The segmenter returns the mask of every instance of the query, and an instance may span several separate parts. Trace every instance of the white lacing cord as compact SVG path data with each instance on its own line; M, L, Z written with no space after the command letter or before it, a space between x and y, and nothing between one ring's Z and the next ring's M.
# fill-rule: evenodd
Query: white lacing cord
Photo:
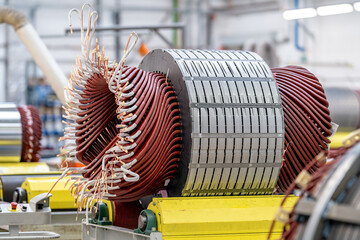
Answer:
M91 49L91 44L93 36L95 32L96 27L96 23L98 19L98 13L95 11L91 11L93 10L90 4L89 5L88 3L83 5L81 11L75 8L70 10L68 16L69 25L71 33L72 35L72 29L71 16L73 12L77 13L79 16L80 23L81 29L81 46L83 55L87 61L88 59L89 61L89 56ZM85 6L86 7L88 7L89 16L88 17L88 25L85 37L84 34L84 19L83 15ZM93 27L91 27L92 20L94 17L93 23Z
M80 101L83 100L81 93L90 78L96 73L102 73L104 69L108 67L115 68L107 77L109 90L115 94L122 93L122 91L130 91L116 98L119 100L125 97L130 97L135 94L130 90L134 87L131 84L127 85L122 85L128 83L129 79L125 78L123 74L123 70L126 59L137 43L138 37L134 32L130 36L124 51L124 54L119 63L111 65L111 63L105 66L99 65L89 58L91 47L92 39L95 32L98 15L96 11L93 11L90 4L84 4L81 10L75 9L71 9L68 14L69 26L72 34L72 26L71 19L72 13L77 13L80 21L81 39L81 46L83 65L79 57L76 62L77 67L73 72L67 84L65 94L67 101L64 108L66 115L63 116L71 122L63 122L69 126L64 129L65 133L64 139L76 140L76 128L79 124L75 121L81 117L78 117ZM126 147L121 146L130 143L142 132L138 130L134 137L128 135L124 138L120 137L126 134L121 132L123 126L116 126L119 130L119 140L110 153L108 150L102 160L102 174L99 179L95 180L83 179L74 181L72 189L76 188L78 202L82 206L84 197L92 196L92 199L97 198L101 201L102 198L114 197L116 195L106 192L110 190L118 189L118 186L112 187L108 187L108 183L116 183L124 179L124 181L134 182L139 180L139 175L131 171L130 167L136 163L136 159L126 164L122 161L129 158L134 155L134 152L130 152L137 144ZM121 163L121 167L111 169L115 174L108 180L106 176L110 170L106 168L106 161L109 158L116 158L110 162ZM67 144L68 151L61 155L67 155L67 160L76 159L76 144ZM60 179L70 174L71 171L82 173L87 172L86 168L76 169L66 167ZM123 106L127 107L131 107L128 112L136 109L136 99L128 102L124 102ZM84 31L84 8L88 6L88 21L86 33ZM86 203L86 221L88 224L88 211L89 205L92 201L88 199ZM129 115L126 122L130 122L136 119L136 115ZM95 188L106 191L99 196L96 195ZM116 153L125 152L129 154L118 157ZM121 111L122 121L127 112ZM134 123L128 131L137 126ZM90 186L95 186L91 190L87 191ZM120 90L120 85L125 86ZM81 192L77 192L78 187ZM131 43L132 37L134 39Z
M117 91L110 86L112 85L114 80L117 75L122 76L122 73L125 62L127 57L133 49L135 46L138 40L138 36L137 34L133 32L130 36L124 51L124 54L122 58L119 63L118 63L114 72L111 78L108 83L109 90L114 93ZM119 85L119 83L121 79L121 77L118 77L118 78L115 85L117 88ZM134 36L135 38L135 39L132 43L128 49L128 46L130 41Z
M115 94L118 94L117 90L120 90L120 98L116 99L120 101L116 102L119 107L116 112L123 115L130 111L136 110L136 106L137 105L131 106L137 101L131 100L128 102L120 102L121 98L126 97L130 97L134 95L132 91L128 93L122 93L123 90L129 90L134 86L131 84L127 85L129 80L122 74L124 66L126 59L137 43L138 37L137 33L132 33L130 36L124 51L124 55L120 61L117 65L108 83L109 90ZM122 146L131 142L130 141L118 141L116 145L107 151L102 160L102 170L107 171L105 164L106 160L110 158L117 158L111 162L121 163L123 165L119 168L115 168L112 170L121 172L124 174L118 174L114 177L113 175L111 179L113 181L120 180L122 177L125 181L134 182L139 180L139 175L133 172L129 168L137 161L135 160L125 165L122 160L128 159L134 155L134 152L131 152L125 155L118 157L116 153L125 152L134 148ZM120 132L125 128L126 133L136 128L136 124L135 123L130 126L126 125L124 126L120 125L116 125L116 127ZM129 109L121 109L120 104L133 107ZM130 117L132 121L136 119L136 114ZM133 37L135 37L134 41L129 45L130 42ZM120 89L120 84L126 87ZM128 178L127 175L133 176ZM137 145L131 145L134 147Z

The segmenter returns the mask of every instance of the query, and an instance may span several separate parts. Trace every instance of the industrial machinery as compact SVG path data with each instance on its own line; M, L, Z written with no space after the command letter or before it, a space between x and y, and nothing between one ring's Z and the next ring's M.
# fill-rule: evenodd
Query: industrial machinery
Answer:
M64 99L63 88L66 83L66 76L57 63L54 58L50 53L46 46L39 36L37 32L29 22L24 14L14 9L6 7L0 7L0 24L4 23L9 25L13 27L16 33L31 55L36 63L42 71L49 82L52 86L58 98L64 103Z
M131 118L131 121L125 121L127 129L133 129L129 134L120 135L122 143L124 138L134 138L133 142L118 147L115 143L118 135L110 135L107 141L101 140L105 149L91 162L87 162L79 156L85 156L97 143L91 142L87 143L87 150L81 155L81 148L70 149L68 157L78 157L88 166L80 170L86 178L80 184L101 186L97 189L107 189L91 179L101 178L94 169L107 171L105 166L111 166L106 158L113 158L114 166L110 171L122 173L123 181L112 181L113 175L108 174L108 191L103 194L104 199L124 202L124 206L139 199L148 207L139 214L136 233L127 230L101 226L84 221L83 239L98 238L106 238L117 235L129 240L140 233L149 235L149 239L168 239L197 238L201 239L220 238L265 239L270 224L283 197L262 195L284 190L298 175L285 172L286 168L300 172L320 151L327 150L327 137L332 134L331 124L328 114L326 99L316 78L305 69L294 67L273 70L277 81L274 80L272 72L258 55L249 52L229 51L174 50L156 50L149 53L141 63L139 69L125 67L122 76L124 90L129 86L135 90L120 94L136 97L113 100L122 101L120 109L110 101L108 108L114 107L112 118L120 118L114 113L124 113L120 117ZM181 119L181 124L167 133L177 133L169 139L181 138L176 142L156 143L152 135L159 136L166 136L167 132L157 132L156 122L147 126L153 131L140 130L142 134L147 134L143 148L151 152L160 147L158 154L154 154L138 168L122 168L115 165L121 160L125 164L132 163L131 159L142 160L133 149L129 162L124 162L132 148L125 148L133 144L142 145L131 132L138 133L133 116L142 116L137 111L141 106L142 102L137 103L136 86L137 80L147 75L151 76L150 72L156 72L155 76L163 81L167 87L172 86L176 94L177 105L169 101L169 108L179 109L180 115L175 114L175 119ZM115 218L120 218L124 221L134 222L134 212L124 214L123 209L115 207ZM81 130L80 126L86 128L81 117L74 121L74 128L85 135L93 133ZM294 86L289 86L288 74L296 81L309 81L309 90L298 83ZM158 189L167 189L161 195L169 198L153 198L145 197L146 193L156 193ZM299 131L290 123L297 121L300 126L308 126L307 131ZM174 160L162 160L161 151L166 152L165 157L176 153ZM299 98L292 98L299 92L305 93L307 103ZM106 155L101 160L101 154L110 149L120 154ZM289 143L293 144L294 152L283 152ZM112 121L103 124L105 132L112 128ZM75 141L81 143L82 135L75 132ZM165 168L167 161L174 162L175 167ZM69 100L80 103L85 100L71 98L69 93ZM173 172L169 179L162 178L168 171ZM137 174L140 178L135 181L127 180ZM144 108L151 112L151 108L157 100L153 98L153 105ZM95 189L90 187L87 196L91 196ZM89 79L92 88L96 86L93 79ZM261 195L257 196L236 197L236 195ZM133 82L126 84L124 81L132 78ZM277 229L281 233L282 224L278 224ZM148 173L154 181L148 182ZM317 92L313 93L311 88L318 88ZM319 127L313 127L314 122L318 122ZM74 109L69 108L68 112L75 113ZM96 107L92 110L85 110L96 113ZM307 109L311 101L316 102ZM312 112L313 107L321 109ZM151 122L151 115L145 121ZM310 140L313 145L306 144ZM116 182L120 190L114 186ZM255 227L253 231L248 225ZM136 73L144 74L137 77ZM154 143L148 143L152 138ZM87 169L92 171L92 177ZM141 182L143 175L145 183ZM124 120L117 125L124 124ZM289 210L292 204L288 203Z
M87 30L81 29L82 58L76 58L76 67L72 73L65 90L65 116L64 155L67 160L78 160L86 166L81 168L65 167L61 179L71 175L74 182L70 188L80 209L84 208L89 213L83 221L83 239L108 239L117 237L123 239L264 239L282 198L272 193L283 193L296 178L299 173L321 152L328 153L329 138L336 130L332 123L324 90L316 77L304 68L292 66L270 69L259 55L246 51L178 50L154 50L145 57L138 68L125 66L125 60L136 44L137 36L134 32L126 45L123 58L118 62L111 63L97 42L95 49L90 49L98 15L88 4L80 10L72 9L69 14L70 26L72 13L79 14L81 26L88 26ZM110 226L108 210L102 200L111 200L114 206L114 226ZM88 24L83 24L83 12L86 7L90 7ZM291 209L297 198L293 197L285 208ZM284 224L280 223L274 228L280 233ZM313 164L308 171L315 171L320 165ZM73 176L80 173L83 177Z
M358 91L351 89L347 88L333 87L329 87L324 89L326 95L329 102L329 108L331 112L331 116L334 122L336 122L339 126L338 131L343 132L350 132L355 130L360 127L360 96Z
M139 215L137 229L128 229L120 227L108 226L83 222L82 239L146 239L255 239L266 239L267 234L272 221L282 200L283 196L246 196L240 197L228 196L210 197L182 197L154 198L147 209L143 210ZM280 223L275 226L273 239L277 239L281 235L283 224ZM294 195L286 204L285 209L290 211L297 199Z
M331 137L331 148L333 149L342 147L342 142L346 139L350 132L354 131L360 127L360 92L357 90L341 87L327 87L324 88L329 104L329 108L331 113L331 117L333 121L337 123L339 126L335 135Z
M61 237L57 234L52 232L39 231L35 232L19 232L19 225L28 225L51 224L51 210L49 206L49 199L51 196L51 194L48 195L45 193L33 197L28 204L18 204L14 202L10 203L0 204L0 225L9 225L9 232L0 232L0 239L52 239Z
M65 186L67 179L72 182L70 188L79 209L85 209L86 213L82 223L84 239L243 239L265 239L271 225L273 230L273 239L280 237L285 223L271 224L278 207L283 202L282 197L275 194L285 192L305 169L311 173L323 168L324 162L313 161L321 152L325 157L329 151L329 138L336 130L336 125L332 123L325 93L318 79L305 68L293 66L272 69L255 53L247 51L233 51L158 49L151 52L145 57L138 68L125 66L125 60L136 43L137 35L133 32L125 48L124 55L119 63L111 63L97 42L95 49L90 49L98 15L90 9L88 24L83 24L83 9L90 5L84 5L82 10L71 10L69 16L71 22L71 13L79 13L81 26L88 26L87 30L81 29L82 58L76 59L76 66L66 86L64 107L67 126L64 131L64 155L68 161L76 159L83 163L85 168L66 167L53 188ZM14 195L21 200L32 191L25 189L35 189L42 185L40 179L28 179ZM281 208L288 213L299 197L289 196ZM28 187L36 182L35 188Z
M44 174L51 175L49 167L43 163L36 163L40 160L41 146L40 142L42 133L41 126L41 122L38 111L32 106L17 106L13 103L0 103L0 170L1 200L12 201L13 194L16 188L21 186L27 176L44 176ZM53 86L59 86L55 89L59 98L63 100L63 86L66 82L66 78L42 41L27 19L25 15L16 10L5 7L0 7L0 23L8 24L12 26L37 63Z
M32 106L17 106L13 103L0 103L0 200L9 202L16 201L21 203L26 202L38 194L48 191L51 186L52 182L54 176L58 176L62 173L56 172L51 172L49 166L44 163L38 163L41 153L41 144L40 144L42 132L41 127L41 122L38 111ZM34 59L37 64L53 87L59 99L64 102L63 88L66 82L66 77L58 65L37 33L28 21L25 15L18 11L7 7L0 7L0 23L11 25ZM52 202L53 208L61 208L57 203L66 199L66 197L70 197L69 190L56 188L54 193L57 199ZM65 204L62 208L74 209L73 203ZM59 187L61 187L61 181Z
M1 149L0 154L0 163L5 162L37 162L40 157L41 145L40 147L41 133L41 122L38 111L32 106L17 106L12 103L0 103L0 145Z
M281 239L291 240L296 239L359 239L360 227L359 194L360 188L359 184L360 158L360 153L359 132L349 137L342 147L329 153L332 161L311 175L306 171L299 175L295 182L301 189L300 197L291 212L281 208L281 217L276 219L285 223L284 230ZM294 183L288 192L294 189L295 185ZM286 203L286 198L282 203Z

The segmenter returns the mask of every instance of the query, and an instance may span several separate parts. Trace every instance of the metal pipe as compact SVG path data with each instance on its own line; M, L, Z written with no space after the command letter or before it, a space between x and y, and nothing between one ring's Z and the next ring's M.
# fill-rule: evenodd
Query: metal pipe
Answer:
M108 31L115 31L134 30L140 30L147 29L151 30L156 29L184 29L185 26L184 23L174 23L172 24L155 25L151 25L131 26L132 25L125 26L121 26L101 27L97 27L96 30L97 32ZM79 28L73 28L73 32L79 32L82 30ZM70 29L66 29L64 33L68 34L70 33ZM88 29L84 29L85 32Z
M67 79L64 73L60 68L53 57L48 50L36 31L28 21L25 15L13 9L5 7L0 7L0 23L5 23L13 26L20 39L24 44L34 59L37 64L43 72L61 102L65 103L64 92L64 88L67 82Z
M349 132L354 130L360 127L360 97L357 92L351 89L335 87L329 87L324 89L329 103L330 114L333 122L339 125L338 131L343 132Z
M178 0L173 0L172 3L172 19L173 23L177 23L179 20L178 8L179 4ZM177 44L178 38L178 37L176 29L174 29L172 34L173 34L172 44L176 49L178 46L178 42Z
M299 21L297 20L295 20L294 31L294 41L295 47L297 50L301 52L305 52L305 48L301 46L300 47L299 40ZM297 9L299 8L299 2L298 0L294 0L294 8Z

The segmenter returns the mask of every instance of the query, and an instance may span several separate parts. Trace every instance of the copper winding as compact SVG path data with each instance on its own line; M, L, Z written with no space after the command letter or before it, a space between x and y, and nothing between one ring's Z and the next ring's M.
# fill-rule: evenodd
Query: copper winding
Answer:
M344 155L353 147L359 142L359 137L357 134L357 138L349 143L350 144L345 144L341 147L335 150L330 150L328 156L331 161L325 164L324 163L326 160L326 151L323 151L317 156L303 169L302 173L309 174L309 179L304 187L299 187L299 181L293 181L289 187L284 194L285 196L280 205L280 209L286 201L288 196L293 193L294 189L300 189L299 199L296 201L298 202L306 196L311 197L316 189L316 188L326 176L341 160ZM296 234L298 229L299 223L294 211L295 207L288 214L288 219L285 223L284 230L280 239L289 240L295 239ZM275 225L276 219L274 219L271 226L267 239L271 239L272 231ZM316 169L311 175L310 170L320 163L321 167Z
M320 82L314 75L304 68L295 66L289 66L281 68L275 68L271 69L274 74L280 93L284 110L285 127L284 160L279 177L277 189L280 192L285 192L299 173L310 163L312 159L322 151L327 153L328 145L331 141L327 138L332 135L332 126L328 108L328 103ZM316 164L310 167L309 171L313 172L318 168Z
M88 100L81 101L79 107L84 113L78 114L81 118L75 121L80 125L77 127L76 156L82 163L87 164L86 171L83 175L91 181L97 178L103 170L101 166L105 152L116 146L118 141L122 141L126 137L130 138L140 132L138 137L121 146L122 149L131 148L132 156L115 163L113 162L129 154L129 150L123 150L105 161L105 165L108 179L111 180L111 169L138 160L131 170L141 176L136 183L124 181L114 184L120 188L116 190L109 190L109 193L116 195L110 200L136 200L145 195L151 194L164 187L165 180L170 179L175 171L179 155L181 137L175 137L180 134L180 125L176 98L171 86L165 83L166 78L160 74L145 72L136 68L124 67L123 79L127 78L133 87L123 91L123 94L135 93L130 97L126 97L116 100L114 95L108 90L105 78L97 74L89 80L81 97L93 100L90 104ZM134 102L129 106L120 108L123 114L116 114L117 104L121 106L121 102ZM129 126L121 129L126 132L126 136L117 131L116 125ZM136 110L129 113L126 112L136 105ZM137 117L132 121L128 121L133 116ZM133 126L137 127L128 131ZM86 117L81 117L86 113Z
M20 114L20 118L22 129L22 137L21 160L23 162L38 162L40 158L41 148L41 136L42 138L41 122L39 114L37 110L34 106L29 105L25 106L18 106L17 108Z
M110 199L129 202L137 200L146 195L152 194L163 188L174 175L179 158L181 146L181 125L177 99L173 88L163 74L147 72L133 67L128 67L124 65L127 56L136 43L137 37L133 32L125 48L123 59L118 63L109 63L109 59L105 57L104 47L101 52L97 40L96 45L89 58L86 50L82 59L78 58L68 83L66 90L67 103L64 108L66 114L64 123L68 126L64 129L65 136L59 140L69 141L64 147L67 160L77 159L87 166L79 169L66 168L61 178L76 172L83 174L83 178L71 186L71 191L80 203L78 208L87 207L92 200ZM82 45L84 50L91 45L85 43L90 40L89 29ZM135 41L130 44L131 37L135 37Z
M69 142L63 147L67 150L64 154L68 160L77 159L87 166L80 168L66 168L61 177L67 176L73 173L80 173L84 176L69 187L79 203L79 209L84 207L88 210L91 201L106 199L120 202L134 202L147 195L151 195L166 187L177 171L179 159L183 144L181 136L182 126L178 100L170 80L162 74L145 71L138 68L124 66L126 58L136 42L136 34L131 35L125 49L123 57L118 63L109 61L97 41L94 49L90 52L91 38L95 28L96 19L91 33L91 16L98 16L89 10L89 25L85 36L82 28L82 49L83 57L76 60L76 65L66 88L67 103L64 107L67 126L64 130L65 136L61 139ZM288 67L272 69L281 96L282 106L285 126L284 159L277 185L278 192L285 192L303 169L313 172L322 164L315 163L309 164L321 151L327 153L329 138L332 133L332 126L326 98L321 85L316 77L304 68L289 66ZM281 148L279 148L279 166L281 159ZM130 45L130 39L135 36L135 41ZM221 173L213 174L220 178ZM244 184L240 179L238 184ZM80 16L82 21L82 10Z

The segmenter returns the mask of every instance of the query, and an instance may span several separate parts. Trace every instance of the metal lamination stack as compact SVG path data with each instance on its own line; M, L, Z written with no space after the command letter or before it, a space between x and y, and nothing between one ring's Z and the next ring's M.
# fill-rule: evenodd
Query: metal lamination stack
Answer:
M176 91L181 112L182 130L182 153L177 174L168 187L169 196L202 196L225 195L260 194L269 194L273 192L279 175L282 159L284 136L284 122L281 101L277 86L269 67L257 54L241 51L172 50L155 50L148 54L140 64L140 68L149 71L162 73L167 76Z
M21 156L22 134L22 128L20 118L20 114L15 104L13 103L0 103L0 162L20 162Z

